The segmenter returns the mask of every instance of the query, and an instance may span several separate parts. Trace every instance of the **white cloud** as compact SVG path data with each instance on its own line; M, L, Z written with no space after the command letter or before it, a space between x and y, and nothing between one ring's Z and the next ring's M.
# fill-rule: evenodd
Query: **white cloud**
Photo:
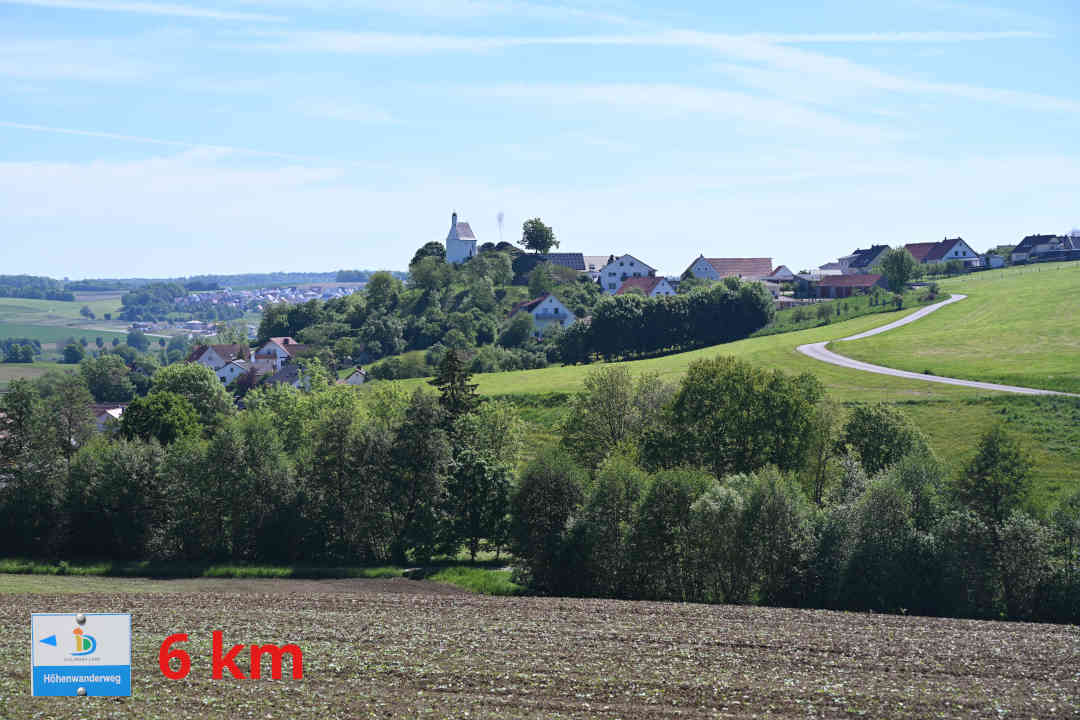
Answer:
M112 2L108 0L0 0L1 4L9 4L50 8L149 15L227 21L260 22L284 22L285 18L276 16L254 13L222 11L193 6L145 2Z

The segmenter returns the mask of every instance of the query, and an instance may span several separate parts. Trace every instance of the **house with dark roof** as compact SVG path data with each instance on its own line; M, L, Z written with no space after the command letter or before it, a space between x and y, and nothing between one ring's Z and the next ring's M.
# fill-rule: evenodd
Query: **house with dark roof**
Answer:
M1065 236L1045 235L1031 235L1026 237L1013 249L1011 257L1013 263L1023 263L1044 260L1067 260L1080 259L1080 237L1071 233Z
M632 277L654 277L657 270L629 254L617 257L612 256L607 264L599 271L598 282L606 293L614 295L625 280Z
M814 294L819 298L846 298L861 292L867 293L878 287L887 289L887 284L883 276L878 274L849 274L845 275L834 275L823 277L813 285Z
M579 272L585 272L586 268L583 253L547 253L541 257L552 264L563 266Z
M677 295L676 291L668 282L665 277L652 277L631 277L624 280L615 294L620 295L625 294L636 288L642 292L646 297L665 296Z
M683 274L684 278L690 276L715 281L728 277L735 277L749 281L757 281L772 274L773 270L772 258L761 257L757 258L707 258L700 254L691 264Z
M847 256L839 258L842 274L849 274L868 273L873 266L880 260L883 253L889 249L888 245L881 244L872 246L866 249L857 249Z
M561 327L565 327L573 323L576 319L574 315L557 297L550 293L546 293L537 298L519 303L513 307L508 317L512 318L520 312L527 312L533 317L534 335L538 337L550 326L556 324Z
M904 246L916 260L922 264L939 263L955 260L960 261L969 266L978 266L982 264L980 256L961 237L951 239L946 238L938 242L908 244Z

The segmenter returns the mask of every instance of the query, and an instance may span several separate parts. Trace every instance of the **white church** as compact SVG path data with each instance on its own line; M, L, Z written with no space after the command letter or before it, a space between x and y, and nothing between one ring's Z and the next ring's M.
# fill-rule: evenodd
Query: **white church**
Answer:
M459 222L455 211L452 215L451 226L446 241L446 260L452 263L459 264L476 255L477 240L469 224L465 222Z

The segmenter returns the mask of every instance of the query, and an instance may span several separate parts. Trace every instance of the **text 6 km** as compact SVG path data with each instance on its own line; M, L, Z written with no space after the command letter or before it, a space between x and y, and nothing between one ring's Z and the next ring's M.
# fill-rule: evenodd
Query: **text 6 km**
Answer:
M303 679L303 655L301 649L295 644L280 646L268 644L262 645L249 645L250 674L246 675L235 663L236 659L246 649L244 644L235 644L228 652L224 651L223 632L213 630L212 637L211 674L213 679L222 679L227 669L233 679L258 679L262 677L264 661L269 661L270 665L269 675L270 679L281 679L283 658L287 655L291 661L292 679ZM166 638L160 646L158 657L159 667L164 676L171 679L181 679L186 677L191 669L191 658L185 650L173 647L174 644L188 642L187 633L175 633ZM173 665L173 660L178 661L179 667Z

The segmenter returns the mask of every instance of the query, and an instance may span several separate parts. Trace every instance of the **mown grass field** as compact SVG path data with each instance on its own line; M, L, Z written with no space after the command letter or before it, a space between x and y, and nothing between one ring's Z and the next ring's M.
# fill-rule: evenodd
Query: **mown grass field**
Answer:
M979 434L1001 421L1033 458L1033 507L1046 508L1080 488L1080 400L1042 400L855 371L822 363L795 351L800 344L835 340L892 322L915 310L876 314L789 333L752 338L675 355L622 363L634 373L652 372L669 381L679 381L692 361L727 354L767 367L793 373L810 372L821 380L831 397L845 403L874 402L897 403L923 430L938 455L955 471L959 471L974 455ZM1017 336L1037 330L1039 324L1012 318L1012 288L1044 298L1051 292L1072 295L1067 302L1076 304L1075 294L1065 292L1070 283L1080 288L1080 264L1072 263L1053 271L1047 266L1018 268L979 274L941 283L943 291L969 293L969 299L947 307L901 329L871 338L886 340L896 333L907 333L906 347L916 346L919 329L984 294L987 298L984 312L1002 322L987 323L979 335L983 355L1002 366L1010 362L1008 355L997 355L996 347L1023 344ZM537 370L475 375L473 380L484 395L509 397L519 406L531 428L531 451L558 440L558 423L566 416L565 396L581 389L586 374L599 365L553 367ZM1058 344L1066 355L1080 344L1080 312L1061 323L1068 330L1058 337L1035 336L1039 349L1034 360L1045 368L1053 364ZM1080 373L1080 355L1073 355L1072 374ZM847 347L868 341L831 344L848 354ZM414 388L426 380L399 381ZM890 366L878 357L860 358ZM1041 300L1027 300L1028 311ZM1015 365L1016 375L1025 373L1024 366ZM1001 290L979 290L993 285ZM1014 375L1012 384L1023 384Z
M73 323L80 324L109 325L103 318L104 314L117 312L121 307L118 295L114 293L86 293L78 295L79 299L73 302L16 298L0 298L0 321L21 324L37 324L48 325ZM81 315L80 310L85 304L97 316L95 321Z
M91 329L80 327L60 325L47 325L17 324L0 322L0 338L25 338L36 339L44 345L51 343L57 343L71 337L77 339L84 338L92 345L97 337L102 337L105 342L110 343L113 337L119 338L122 342L126 340L126 331L115 331Z
M1076 717L1080 711L1080 680L1075 667L1080 628L767 608L594 600L477 596L434 584L400 579L332 581L116 580L104 587L81 578L49 578L53 585L0 598L0 717L9 718L452 718L907 718ZM123 698L29 698L28 616L29 612L130 612L133 616L133 696ZM303 679L293 680L286 659L282 680L212 680L210 639L213 630L222 630L227 649L233 644L294 643L303 651ZM189 634L190 675L180 680L165 679L158 667L158 649L165 638L180 631ZM235 663L246 675L251 664L244 651Z
M77 366L50 362L36 362L31 364L13 363L0 363L0 392L5 391L12 380L17 379L35 379L54 369L77 371Z
M834 352L864 361L915 372L929 371L937 375L1080 393L1080 263L1053 263L979 273L940 282L943 291L967 294L966 300L952 304L911 325L870 338L829 345Z

